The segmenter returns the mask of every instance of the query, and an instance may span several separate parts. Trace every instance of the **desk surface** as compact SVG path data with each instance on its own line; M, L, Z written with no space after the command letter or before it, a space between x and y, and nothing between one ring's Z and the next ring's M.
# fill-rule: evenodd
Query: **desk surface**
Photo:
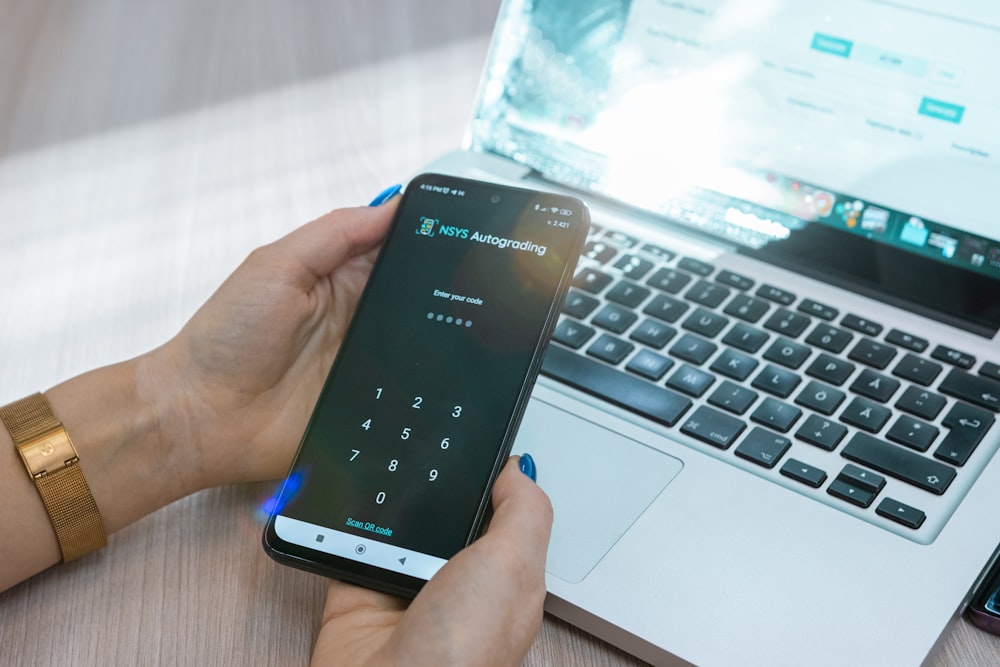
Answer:
M0 213L0 366L0 404L92 368L142 353L170 337L251 249L334 207L366 202L386 185L405 180L435 156L460 145L497 3L435 2L433 13L407 1L287 3L187 0L159 3L0 0ZM181 500L111 537L109 549L37 576L0 596L0 645L5 662L56 665L156 664L307 664L326 587L320 578L273 564L260 549L261 519L256 510L273 485L259 484L209 490ZM526 665L639 665L629 656L549 616ZM934 665L998 664L1000 641L962 621L947 636ZM55 642L43 627L60 629Z

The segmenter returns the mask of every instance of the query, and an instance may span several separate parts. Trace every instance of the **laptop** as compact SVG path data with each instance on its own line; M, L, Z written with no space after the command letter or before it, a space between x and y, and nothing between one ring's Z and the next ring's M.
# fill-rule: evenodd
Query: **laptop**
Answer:
M587 200L595 223L514 449L532 453L556 513L546 577L549 612L653 664L917 665L929 657L995 554L1000 537L1000 337L1000 230L994 198L1000 179L1000 95L993 65L1000 61L1000 7L992 3L919 0L736 3L713 0L509 0L501 7L465 149L443 156L430 170L575 194Z

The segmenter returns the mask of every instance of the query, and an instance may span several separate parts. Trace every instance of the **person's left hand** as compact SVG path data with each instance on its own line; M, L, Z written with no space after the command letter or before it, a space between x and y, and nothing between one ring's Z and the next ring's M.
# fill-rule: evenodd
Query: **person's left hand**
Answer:
M386 233L396 202L377 207L343 209L332 212L255 251L237 269L174 338L149 356L148 381L164 386L150 386L149 394L166 396L167 406L161 406L161 439L185 451L184 467L198 478L192 485L198 488L234 482L277 478L286 472L371 269L378 245Z
M409 667L495 666L520 664L535 638L541 625L545 592L545 560L552 521L552 508L547 496L531 479L518 470L517 457L511 457L496 482L492 497L494 512L490 525L482 537L450 559L409 604L398 598L336 581L331 583L312 660L314 667L329 665L405 665Z

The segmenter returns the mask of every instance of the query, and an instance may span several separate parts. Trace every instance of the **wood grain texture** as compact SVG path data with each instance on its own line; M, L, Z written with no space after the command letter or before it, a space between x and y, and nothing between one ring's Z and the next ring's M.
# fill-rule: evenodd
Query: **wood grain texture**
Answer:
M251 249L334 207L364 203L385 186L408 179L432 158L460 144L498 3L450 0L429 5L398 0L311 2L177 0L167 3L120 0L1 0L0 10L0 313L0 401L4 403L88 369L140 354L170 337ZM323 579L270 562L260 547L260 504L272 491L271 483L212 489L181 500L112 536L108 549L41 574L0 596L0 665L307 665L325 592ZM642 663L556 619L548 617L525 665L618 666ZM947 636L934 666L1000 664L1000 642L961 620Z

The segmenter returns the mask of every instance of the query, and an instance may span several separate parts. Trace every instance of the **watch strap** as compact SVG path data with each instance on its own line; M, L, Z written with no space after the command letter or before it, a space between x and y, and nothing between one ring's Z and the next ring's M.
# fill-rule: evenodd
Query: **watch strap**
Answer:
M0 408L0 421L4 422L39 493L48 513L57 537L64 561L69 561L107 545L106 535L100 513L80 466L77 452L62 424L54 415L48 402L42 394L35 394Z

